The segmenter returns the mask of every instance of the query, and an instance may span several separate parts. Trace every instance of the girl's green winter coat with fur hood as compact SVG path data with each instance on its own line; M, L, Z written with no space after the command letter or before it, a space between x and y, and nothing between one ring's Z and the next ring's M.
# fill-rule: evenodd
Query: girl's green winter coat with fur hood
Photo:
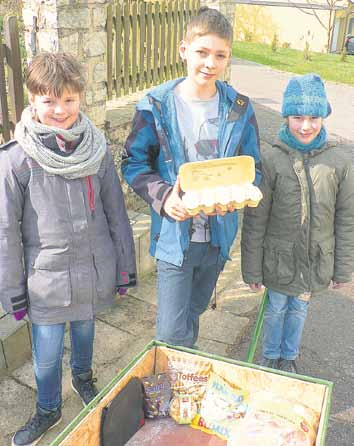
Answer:
M338 282L349 282L354 268L354 182L353 169L350 162L344 155L341 147L327 142L320 148L307 153L292 149L282 142L278 140L272 147L262 152L263 177L260 187L264 197L257 208L245 208L242 235L242 272L245 283L262 283L267 287L288 295L299 296L303 293L316 293L328 287L331 280Z

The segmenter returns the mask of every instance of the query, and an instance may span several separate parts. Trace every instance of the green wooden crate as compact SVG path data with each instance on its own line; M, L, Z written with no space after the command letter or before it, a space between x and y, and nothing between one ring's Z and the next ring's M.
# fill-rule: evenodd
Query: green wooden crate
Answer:
M172 346L155 341L151 341L140 354L135 357L131 363L118 374L111 381L88 406L83 409L78 415L49 446L100 446L99 434L102 409L116 396L132 377L137 377L141 378L156 373L166 372L168 358L172 355L179 355L190 361L198 361L202 359L210 362L215 372L221 374L230 381L235 380L242 388L242 382L249 380L248 384L254 391L268 389L270 384L272 390L279 395L288 394L286 389L290 389L297 394L302 403L311 407L320 414L320 419L315 446L325 446L325 440L331 401L332 383L327 381L306 376L296 375L251 364L246 362L238 361L185 348Z

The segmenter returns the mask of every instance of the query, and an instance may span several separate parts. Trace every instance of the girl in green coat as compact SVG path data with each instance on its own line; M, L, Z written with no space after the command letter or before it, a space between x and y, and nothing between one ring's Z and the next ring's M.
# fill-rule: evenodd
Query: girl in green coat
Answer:
M252 290L260 290L263 285L268 288L269 300L265 312L263 328L263 356L262 365L290 372L297 372L295 361L298 355L304 325L311 296L320 292L332 284L333 288L339 288L351 280L354 260L354 179L351 163L345 156L340 146L329 143L323 121L331 112L322 80L314 73L290 79L283 98L282 115L286 120L280 129L278 139L271 149L262 151L263 178L260 186L264 197L258 208L246 208L242 234L242 272L244 280Z

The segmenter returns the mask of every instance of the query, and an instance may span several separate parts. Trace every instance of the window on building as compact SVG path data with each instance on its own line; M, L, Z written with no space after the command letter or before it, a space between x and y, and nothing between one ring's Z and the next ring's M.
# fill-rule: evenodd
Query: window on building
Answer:
M354 33L354 18L351 18L349 22L348 34L353 35Z

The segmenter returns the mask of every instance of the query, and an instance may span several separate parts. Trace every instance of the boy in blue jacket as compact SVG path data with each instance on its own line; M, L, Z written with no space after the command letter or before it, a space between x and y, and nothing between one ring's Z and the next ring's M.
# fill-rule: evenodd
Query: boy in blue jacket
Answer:
M157 339L175 345L194 347L198 336L200 315L206 310L219 275L229 257L229 251L237 232L237 212L221 213L211 216L201 214L192 219L181 200L178 174L179 168L183 163L241 155L253 156L258 168L260 160L258 128L254 112L248 98L239 94L227 84L218 80L230 62L232 41L232 27L221 13L213 9L201 8L196 16L192 18L187 27L186 35L179 48L180 55L187 63L187 77L166 82L148 93L138 104L131 132L125 144L126 153L123 158L122 171L125 178L137 194L150 204L152 220L150 254L157 258L158 290Z

